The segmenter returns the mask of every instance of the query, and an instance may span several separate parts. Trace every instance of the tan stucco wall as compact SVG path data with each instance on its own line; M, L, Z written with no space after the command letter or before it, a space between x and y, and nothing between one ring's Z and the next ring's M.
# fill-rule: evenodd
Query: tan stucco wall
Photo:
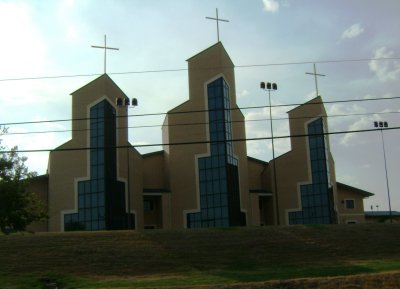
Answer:
M166 160L165 160L167 153L165 152L157 152L143 156L143 189L155 189L159 190L162 189L164 190L157 193L147 194L149 196L159 196L161 200L160 201L162 229L171 228L171 195L169 187L169 181L167 180L166 169Z
M190 209L197 209L197 190L196 179L197 179L195 167L196 163L195 154L205 154L207 151L207 144L194 144L192 145L173 145L169 147L169 152L167 156L169 176L169 185L171 192L171 201L173 205L171 212L171 226L174 228L180 228L184 227L184 211ZM171 126L166 127L169 136L168 143L195 142L204 141L206 137L206 131L204 126L195 125L191 126L173 126L177 124L200 123L206 123L204 113L197 113L193 114L169 114L168 121ZM195 110L202 109L189 102L186 102L173 111L175 112Z
M326 119L326 112L322 103L322 99L318 97L290 111L289 112L289 121L291 140L291 151L275 159L276 165L277 182L278 190L279 214L279 220L281 225L288 225L288 212L300 210L301 205L300 190L299 186L305 184L311 183L311 171L308 140L306 136L308 134L307 127L308 123L320 117L323 117L324 126L327 131L328 126ZM337 204L337 194L334 163L333 158L329 152L330 179L333 189L334 203ZM271 161L269 168L271 185L273 183L273 169L274 161ZM329 151L329 138L326 137L328 149Z
M363 201L363 197L361 194L348 189L338 185L338 203L337 203L339 223L341 224L345 224L349 222L353 222L354 221L358 223L364 223L365 221L364 206ZM354 209L349 209L345 207L346 200L354 200Z
M144 155L143 160L143 188L148 189L167 189L165 177L164 162L164 152L157 152L148 155Z
M129 172L130 192L129 196L131 212L135 214L135 229L143 229L143 193L142 195L143 187L143 180L142 176L143 168L143 161L142 157L139 152L135 149L131 147L129 151L129 161L130 159L129 167ZM123 176L125 175L122 171L121 175ZM129 207L127 207L128 212Z
M230 88L231 107L237 109L233 64L222 45L218 43L188 60L189 68L189 100L169 112L163 125L163 143L179 143L202 142L209 140L208 131L208 124L207 97L205 89L207 84L222 76L227 82ZM208 142L198 144L174 145L167 147L165 158L167 165L172 207L171 212L171 227L176 228L186 227L186 213L195 211L200 208L199 200L197 162L197 158L209 155L210 151ZM242 211L248 212L250 197L248 193L248 174L246 144L242 142L233 142L233 151L239 162L240 190L241 205ZM231 117L233 122L232 129L232 139L245 139L244 117L239 110L232 110ZM179 124L189 124L191 123L198 123L202 125L179 126ZM201 112L183 113L188 111L199 111Z
M49 213L50 217L49 222L49 231L63 231L63 222L62 217L63 213L72 213L77 211L77 182L90 179L89 157L91 152L87 149L90 145L89 135L90 121L90 107L105 99L116 108L117 142L117 147L122 145L122 148L117 148L117 179L125 183L125 188L128 188L127 175L128 169L127 152L127 107L117 107L115 103L116 97L125 98L126 96L107 75L103 75L80 89L72 93L72 139L55 150L50 153L49 160ZM142 192L141 159L140 155L135 149L129 148L130 173L133 185L129 184L131 191L130 204L130 209L140 215L142 214L142 202L141 195L132 192ZM136 225L140 226L140 222Z
M62 223L61 212L65 210L69 210L71 211L76 210L77 201L76 196L77 185L75 179L83 176L87 176L87 172L86 165L87 159L86 151L54 151L50 153L49 160L49 172L50 176L49 181L49 231L62 231L61 221ZM70 145L68 146L62 146L61 148L73 147Z
M261 196L264 197L268 194L268 198L272 199L272 196L270 196L270 190L267 184L267 178L266 176L268 165L269 164L252 158L248 158L248 181L249 189L248 187L250 201L249 210L249 220L248 225L253 226L260 226L260 208L259 201ZM271 214L269 218L272 224L274 222L274 209L272 208Z
M268 163L261 162L256 160L248 159L248 175L249 189L252 190L257 190L266 189L265 186L265 178L263 177L263 173L265 172L268 167Z

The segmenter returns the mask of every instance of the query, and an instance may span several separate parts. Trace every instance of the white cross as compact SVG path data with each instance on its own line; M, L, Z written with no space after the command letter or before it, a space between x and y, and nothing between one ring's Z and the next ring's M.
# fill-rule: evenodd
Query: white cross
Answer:
M314 72L312 73L306 72L306 74L313 75L314 75L315 81L316 93L317 97L319 96L318 87L317 76L327 76L323 74L320 74L316 73L316 66L314 63Z
M106 63L107 49L112 50L119 50L119 48L107 47L107 42L106 35L104 35L104 46L96 46L92 45L91 47L93 48L97 48L104 49L104 73L106 73Z
M219 21L228 22L229 22L229 20L221 19L218 17L218 8L216 8L216 18L212 17L206 17L206 19L215 20L216 20L217 26L217 37L219 43Z

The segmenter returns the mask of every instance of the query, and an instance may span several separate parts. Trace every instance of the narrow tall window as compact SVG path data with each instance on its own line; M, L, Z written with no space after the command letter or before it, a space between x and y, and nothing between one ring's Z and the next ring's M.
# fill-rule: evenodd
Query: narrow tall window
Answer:
M312 184L302 185L300 186L300 190L302 207L302 211L289 212L289 224L329 224L333 222L333 203L332 188L330 182L330 177L326 139L324 135L324 127L322 117L308 124L308 134L309 150L311 169Z
M355 208L355 204L354 200L350 199L349 200L345 200L345 205L346 209L353 209Z
M78 182L78 213L68 214L64 214L64 227L65 231L81 230L86 230L127 229L128 219L134 216L126 214L125 205L125 188L124 183L117 181L116 164L116 113L114 108L108 101L104 100L90 108L90 180Z
M210 150L210 156L204 157L198 159L200 202L201 211L197 213L189 213L187 216L187 225L189 228L198 227L221 227L245 225L245 217L244 213L240 212L240 195L238 171L238 161L233 154L232 134L229 91L229 86L222 77L207 85L208 105Z

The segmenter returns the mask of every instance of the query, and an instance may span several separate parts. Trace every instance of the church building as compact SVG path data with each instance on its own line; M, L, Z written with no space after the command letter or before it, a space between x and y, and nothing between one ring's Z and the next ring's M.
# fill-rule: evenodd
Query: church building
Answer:
M318 97L288 112L291 138L291 150L267 163L248 156L246 146L245 119L236 102L234 65L221 41L188 59L189 87L189 99L185 102L167 112L162 128L163 150L141 155L128 141L127 105L130 100L106 73L72 93L72 139L50 152L47 175L39 177L32 183L31 190L38 193L48 207L49 218L45 223L31 225L32 231L49 231L151 229L164 229L275 225L364 223L363 199L373 194L336 182L334 161L330 152L327 120L322 98Z

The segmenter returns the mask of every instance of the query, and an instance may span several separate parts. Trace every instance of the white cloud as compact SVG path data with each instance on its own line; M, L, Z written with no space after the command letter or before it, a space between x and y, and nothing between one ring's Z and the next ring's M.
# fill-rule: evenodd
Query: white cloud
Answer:
M64 0L60 1L60 3L61 7L65 8L69 8L74 6L76 3L76 1L74 0Z
M86 32L87 28L86 26L77 15L79 13L79 9L83 7L77 7L77 2L74 0L63 0L58 2L58 6L56 10L57 19L60 26L60 33L64 35L65 39L69 42L78 42L80 39L82 34Z
M38 125L34 125L22 127L11 126L8 134L3 135L4 144L9 148L17 146L19 150L45 150L54 148L70 139L70 132L48 133L31 133L35 131L64 130L67 129L60 124L54 123L41 123L39 129ZM19 155L28 157L27 161L27 165L30 171L35 171L42 175L46 172L48 160L48 151L44 151L42 152L23 152ZM46 121L46 118L38 116L33 119Z
M396 80L400 75L400 62L395 60L371 60L369 63L369 69L377 76L379 80L383 82ZM377 59L380 58L389 58L394 57L394 51L390 51L385 47L379 47L375 52L373 58Z
M350 174L347 174L343 172L337 171L337 178L336 176L337 181L339 181L346 184L350 184L354 186L359 186L359 182L357 178L354 176Z
M355 131L372 128L372 124L371 119L370 117L362 117L357 121L353 122L348 128L347 130L350 131ZM346 146L355 145L355 143L356 139L360 137L360 133L346 133L340 141L340 144ZM379 115L375 115L375 119L380 119Z
M351 104L335 103L336 104L329 105L327 109L327 113L329 117L329 122L332 130L338 129L342 129L343 125L354 122L354 120L360 118L357 115L351 116L353 114L362 114L368 112L365 108L361 106L356 103ZM343 116L347 114L349 116Z
M343 32L342 37L344 39L350 39L354 38L358 36L364 32L364 28L362 28L360 24L354 24L348 28Z
M255 140L247 142L247 147L248 155L268 161L272 158L272 144L269 138L270 138L271 137L269 108L266 107L260 110L249 111L245 113L246 125L246 132L247 138L268 138L264 140ZM272 110L274 137L287 136L289 135L289 127L287 119L287 107L274 107ZM290 138L278 138L274 139L275 149L275 155L276 157L290 150ZM273 105L278 105L278 103L273 103Z
M279 3L275 0L263 0L264 9L265 11L274 13L278 11L279 9Z
M239 98L243 98L249 95L249 94L248 90L245 89L241 91L238 95Z

